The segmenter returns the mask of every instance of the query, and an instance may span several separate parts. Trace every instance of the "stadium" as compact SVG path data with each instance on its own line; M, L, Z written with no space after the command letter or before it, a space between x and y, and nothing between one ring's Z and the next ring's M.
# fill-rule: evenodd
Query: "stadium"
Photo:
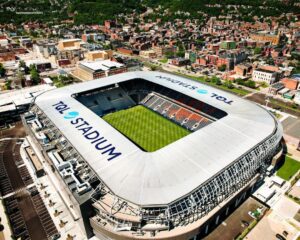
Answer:
M200 239L219 223L220 215L226 215L244 199L247 193L252 191L256 182L264 173L274 157L281 150L282 128L273 115L263 108L229 93L198 82L181 77L159 72L128 72L49 91L37 96L28 113L23 118L30 134L40 146L41 151L62 183L60 187L62 192L66 192L88 237L95 235L101 239Z

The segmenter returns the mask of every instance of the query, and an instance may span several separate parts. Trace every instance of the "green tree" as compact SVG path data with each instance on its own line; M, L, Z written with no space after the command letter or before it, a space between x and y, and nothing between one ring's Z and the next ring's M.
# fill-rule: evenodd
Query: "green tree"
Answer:
M222 85L222 83L220 79L218 77L214 76L211 78L211 82L217 85Z
M157 69L158 68L154 65L151 65L150 68L151 71L156 71Z
M5 87L4 85L5 90L10 90L11 88L11 80L7 80L5 83Z
M6 73L6 69L4 67L2 63L0 63L0 77L4 77Z
M179 57L184 57L185 56L185 52L183 51L178 51L177 53L176 51L176 56Z
M235 82L240 85L244 85L244 80L240 78L236 78L238 79L235 79Z
M30 73L31 79L34 85L36 85L40 83L40 77L38 72L35 66L33 68L31 64L30 69Z
M227 80L227 82L226 80L224 84L227 88L231 89L235 88L234 87L233 83L231 81Z
M247 81L245 85L250 88L254 88L252 89L256 88L256 83L252 80L248 80L250 81Z
M26 68L26 64L25 64L24 60L20 60L19 64L19 68L21 68L25 69Z
M218 67L218 70L224 72L225 71L227 67L226 64L222 64L222 65Z
M261 54L262 50L260 47L255 47L254 50L254 54Z
M174 57L174 52L173 51L169 51L164 54L166 58L169 58L167 59Z

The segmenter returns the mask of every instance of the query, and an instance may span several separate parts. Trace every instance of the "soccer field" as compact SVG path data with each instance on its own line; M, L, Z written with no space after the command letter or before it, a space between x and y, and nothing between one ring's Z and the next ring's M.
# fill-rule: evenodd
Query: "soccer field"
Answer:
M148 109L143 106L139 105L129 109L120 111L106 115L102 118L123 134L136 144L146 151L151 152L155 151L185 136L189 134L190 132L156 113Z

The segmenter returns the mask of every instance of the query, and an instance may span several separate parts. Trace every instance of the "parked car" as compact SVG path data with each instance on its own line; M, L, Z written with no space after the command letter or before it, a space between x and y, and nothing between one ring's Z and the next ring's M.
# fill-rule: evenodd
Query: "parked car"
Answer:
M249 226L249 223L247 221L243 220L241 220L241 223L247 227Z
M279 240L286 240L286 238L285 238L281 235L280 234L276 234L276 238Z

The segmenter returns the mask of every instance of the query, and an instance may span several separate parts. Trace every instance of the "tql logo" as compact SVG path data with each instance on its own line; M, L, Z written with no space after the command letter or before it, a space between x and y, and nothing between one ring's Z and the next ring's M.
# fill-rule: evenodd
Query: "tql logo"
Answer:
M64 116L65 119L72 119L78 116L80 114L76 111L71 111L66 114Z
M87 121L82 117L80 116L79 112L75 111L72 111L68 105L61 101L51 106L53 106L60 114L64 115L63 118L67 120L71 120L68 122L76 129L80 132L81 132L85 140L90 142L95 148L96 150L100 151L101 154L106 156L108 161L109 161L120 156L121 156L122 153L117 151L115 145L114 147L112 143L109 143L109 140L97 130Z

